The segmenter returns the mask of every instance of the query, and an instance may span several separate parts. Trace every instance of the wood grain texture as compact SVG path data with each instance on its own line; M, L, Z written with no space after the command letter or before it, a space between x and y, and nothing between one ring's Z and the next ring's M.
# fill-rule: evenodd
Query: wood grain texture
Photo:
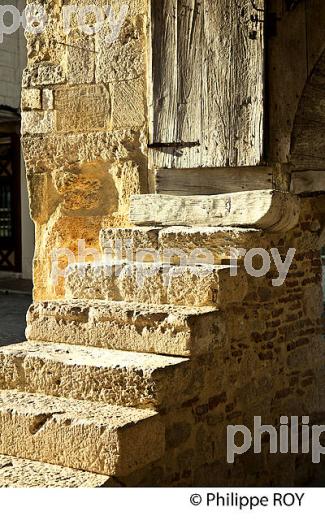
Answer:
M285 231L291 229L297 225L300 212L300 203L298 198L292 194L269 190L261 190L210 196L181 196L159 195L136 195L131 197L130 216L131 223L138 225L185 226L230 226L249 227L274 231Z
M152 123L151 128L150 139L154 142L171 142L175 141L177 129L177 99L174 94L177 90L177 56L176 52L177 44L177 0L152 0L151 11L151 29L152 33L151 37L152 55L152 97L150 109Z
M267 37L268 91L268 130L269 137L267 145L266 155L268 160L281 163L290 162L294 151L292 147L292 134L296 133L296 115L300 112L301 101L311 74L324 49L325 41L325 4L324 0L309 0L300 2L291 10L287 10L285 0L269 0L269 22L272 14L276 20L273 33ZM294 169L325 169L324 164L320 160L323 156L324 148L320 149L318 153L308 159L308 154L307 150L312 142L313 131L318 135L321 130L308 123L305 138L306 148L302 154L305 158L297 168L294 163Z
M263 100L264 44L263 23L258 19L252 23L251 16L263 17L263 13L256 12L250 0L158 0L152 0L151 15L152 51L149 83L153 82L151 106L153 110L150 133L151 143L170 144L166 147L158 146L150 150L151 167L172 168L250 166L261 164L263 155L263 123L264 119ZM265 0L257 0L258 7L263 9ZM198 143L191 146L180 146L181 143Z
M296 194L320 193L325 192L325 171L303 171L299 172L293 172L292 174L291 191Z
M297 110L291 141L291 160L295 170L325 170L325 50L313 70L307 82Z
M156 173L156 193L170 195L212 195L244 191L262 190L275 188L272 168L264 167L244 167L242 168L236 168L172 169L159 169Z

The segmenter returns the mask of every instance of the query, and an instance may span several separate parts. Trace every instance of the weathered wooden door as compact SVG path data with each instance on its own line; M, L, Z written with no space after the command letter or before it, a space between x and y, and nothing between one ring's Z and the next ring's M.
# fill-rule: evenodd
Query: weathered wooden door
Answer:
M20 149L19 136L16 134L9 134L5 135L0 133L0 271L12 271L17 272L21 271L21 233L20 210L21 201L20 180Z
M149 143L152 168L178 168L251 166L260 164L263 156L263 125L264 43L263 16L264 0L151 0L151 37L150 82L151 88L150 111L150 130Z

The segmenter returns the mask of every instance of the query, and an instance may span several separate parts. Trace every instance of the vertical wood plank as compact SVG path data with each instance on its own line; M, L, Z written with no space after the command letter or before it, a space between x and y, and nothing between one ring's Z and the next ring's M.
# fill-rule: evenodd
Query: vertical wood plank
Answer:
M204 47L203 68L203 75L204 89L202 118L203 124L203 143L205 155L204 166L229 165L228 152L230 137L230 126L229 109L231 102L231 93L229 87L231 83L231 47L230 34L232 19L232 9L228 5L233 0L221 0L213 3L208 0L204 0L204 24L203 43Z
M204 36L206 55L204 61L203 77L207 80L207 92L204 98L203 113L205 144L207 154L205 166L251 166L260 164L263 155L264 87L264 31L262 22L252 22L251 17L256 15L258 20L263 18L264 0L255 1L261 11L255 11L250 0L220 0L216 2L204 0Z
M178 65L177 112L177 140L181 142L193 142L200 141L201 137L201 110L202 88L202 43L201 2L197 0L178 0L177 23L177 59Z
M150 136L151 142L175 142L177 135L177 100L176 96L177 88L177 0L152 0L151 9L151 35L152 57L152 68L151 75L152 87L151 114L152 123L150 131Z

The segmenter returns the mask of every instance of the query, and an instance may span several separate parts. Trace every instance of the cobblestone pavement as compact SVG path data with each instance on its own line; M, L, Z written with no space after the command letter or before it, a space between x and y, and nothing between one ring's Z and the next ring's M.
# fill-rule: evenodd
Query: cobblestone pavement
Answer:
M31 303L31 296L16 294L0 294L0 346L21 342L25 340L26 314L28 308Z

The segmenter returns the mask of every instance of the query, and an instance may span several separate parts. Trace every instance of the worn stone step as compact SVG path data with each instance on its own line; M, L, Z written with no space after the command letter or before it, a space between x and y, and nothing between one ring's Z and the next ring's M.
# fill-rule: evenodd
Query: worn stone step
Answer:
M112 228L103 228L100 233L100 242L102 251L106 260L126 260L130 262L162 262L176 265L217 264L225 262L229 263L234 255L231 251L242 249L247 250L258 247L270 247L270 234L266 237L262 230L233 227L196 227L174 226L164 228L160 227L154 228L142 226L144 227Z
M220 311L212 307L198 308L192 308L163 305L151 305L120 302L103 302L91 300L73 300L69 302L60 301L39 302L32 305L28 311L26 335L28 340L70 344L99 347L108 349L173 355L185 357L206 353L218 347L225 339L225 320Z
M300 203L298 197L292 194L271 190L258 190L210 196L179 196L151 194L147 195L135 195L131 196L130 213L130 222L137 225L154 226L158 225L167 226L173 226L177 225L184 226L242 226L274 231L286 231L295 227L298 223L300 211Z
M0 453L13 456L111 476L126 476L132 472L160 458L165 451L165 436L164 427L158 415L153 411L107 405L92 402L68 399L6 390L0 392Z
M114 478L94 473L87 472L45 463L15 457L6 455L0 455L0 488L90 488L113 487L119 487L117 482Z
M149 354L117 351L68 345L26 342L19 344L7 346L0 349L0 389L13 389L30 393L41 393L54 396L107 403L123 406L151 408L155 407L166 408L180 401L183 402L190 399L195 391L195 385L189 386L191 379L191 364L187 358L179 358Z
M113 261L105 263L90 263L71 264L65 278L66 299L91 299L132 302L155 304L164 304L201 307L210 306L224 307L231 303L239 303L245 298L248 288L247 277L244 269L239 269L234 277L232 275L230 266L215 266L211 265L193 266L176 266L160 263L129 263L121 261Z

